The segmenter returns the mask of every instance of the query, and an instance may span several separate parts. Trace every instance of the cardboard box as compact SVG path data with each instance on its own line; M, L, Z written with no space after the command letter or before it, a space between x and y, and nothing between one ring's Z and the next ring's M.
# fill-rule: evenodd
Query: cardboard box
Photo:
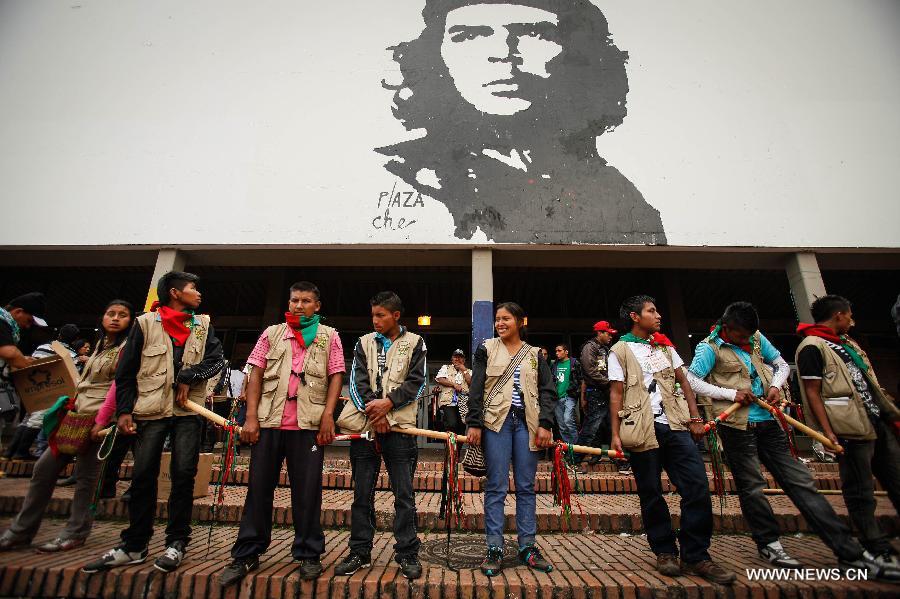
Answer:
M206 497L209 493L209 489L213 459L213 453L202 453L199 455L197 475L194 481L193 497L196 498ZM168 499L171 488L170 468L171 468L171 452L164 452L162 456L158 481L158 490L157 497L160 499Z
M25 368L14 370L11 375L16 391L28 413L49 408L63 395L74 397L79 376L69 352L60 342L54 341L51 346L57 355L40 358Z

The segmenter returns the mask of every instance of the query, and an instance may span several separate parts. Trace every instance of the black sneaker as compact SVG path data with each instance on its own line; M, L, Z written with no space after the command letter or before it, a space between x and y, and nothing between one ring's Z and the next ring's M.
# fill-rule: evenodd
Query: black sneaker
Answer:
M529 545L520 550L519 555L520 560L526 565L533 569L547 573L552 571L553 567L541 554L536 545Z
M362 568L371 567L371 560L370 555L362 555L351 552L345 559L335 566L335 575L343 576L346 575L350 575Z
M147 547L139 552L126 552L123 547L119 546L112 549L96 560L82 567L82 572L89 573L94 573L108 570L115 567L142 563L146 560L148 553Z
M299 569L301 580L312 580L318 578L321 574L323 570L323 567L319 559L299 559L300 566Z
M494 576L499 575L503 568L503 549L500 547L491 545L488 548L487 556L480 566L481 571L487 576Z
M401 556L397 560L400 566L401 572L404 577L408 579L417 579L421 577L422 573L422 567L416 555Z
M154 567L159 570L165 572L171 572L178 568L184 558L185 551L186 551L184 542L180 541L176 541L167 547L163 555L156 559L154 563Z
M220 586L226 587L238 582L243 578L251 571L257 569L259 565L259 561L258 557L241 559L234 559L222 572L220 579Z

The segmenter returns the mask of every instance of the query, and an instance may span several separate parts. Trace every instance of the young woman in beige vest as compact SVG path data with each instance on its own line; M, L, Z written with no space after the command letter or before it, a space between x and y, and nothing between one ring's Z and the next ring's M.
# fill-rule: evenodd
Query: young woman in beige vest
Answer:
M886 490L895 510L900 511L900 445L896 436L900 427L900 410L891 397L884 392L866 354L849 335L854 320L850 302L841 296L826 295L812 303L811 312L816 324L800 324L797 332L804 337L797 350L796 363L802 380L801 390L807 420L833 441L838 441L845 450L838 457L843 496L852 522L856 528L863 546L873 554L883 570L882 577L900 579L900 568L894 548L875 518L874 476Z
M98 412L114 380L116 365L133 322L133 307L128 301L114 300L108 304L101 321L102 334L80 377L75 398L75 411L81 413L94 413ZM22 508L13 520L9 528L0 538L0 550L27 545L37 533L56 484L58 475L75 456L64 454L55 455L54 451L47 449L37 461ZM37 547L39 551L50 552L70 550L83 545L91 530L93 519L89 509L102 463L96 458L100 440L94 438L77 458L74 471L75 487L71 512L65 528L56 539Z
M527 345L522 338L525 314L518 304L509 302L498 304L495 315L495 328L499 337L486 340L476 351L473 358L473 374L470 388L467 438L470 444L483 446L487 477L484 502L487 556L480 568L487 576L496 576L502 569L504 538L504 506L508 488L508 478L511 466L514 474L516 501L516 523L520 561L532 568L546 572L552 571L552 566L542 555L536 544L536 499L534 487L539 450L553 445L552 430L557 400L556 384L547 362L538 349Z

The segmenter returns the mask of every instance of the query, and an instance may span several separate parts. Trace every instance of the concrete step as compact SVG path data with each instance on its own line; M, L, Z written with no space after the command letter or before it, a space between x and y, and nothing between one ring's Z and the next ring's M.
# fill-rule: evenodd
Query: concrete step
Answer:
M640 532L642 528L638 495L629 493L615 494L586 494L573 497L571 520L560 518L560 511L549 494L540 494L537 498L538 531L551 533L569 530L620 533ZM353 490L324 490L322 506L322 524L329 528L349 527ZM749 532L736 495L725 496L725 507L720 511L717 497L713 498L715 532L721 534ZM416 496L418 529L427 531L445 528L444 520L439 518L440 492L418 492ZM783 494L768 497L782 532L808 532L808 526L791 501ZM21 478L0 481L0 514L13 514L20 510L29 480ZM247 488L242 486L227 486L217 522L234 523L240 522ZM469 493L463 496L464 514L460 529L471 531L484 531L483 494ZM392 494L388 491L376 491L376 518L379 529L391 530L395 513ZM881 526L890 534L900 533L900 519L887 497L877 497L877 517ZM273 519L277 525L291 524L290 489L284 487L275 489ZM70 511L73 487L57 487L46 513L53 516L66 516ZM192 518L202 523L213 521L214 489L211 485L209 495L194 501ZM99 519L127 518L127 505L119 499L100 501L97 513ZM508 495L505 508L507 530L515 530L515 497ZM676 494L667 494L666 499L677 529L680 515L679 498ZM830 495L825 497L834 507L836 512L847 521L847 511L842 497ZM157 499L156 517L167 517L167 496ZM119 495L127 488L127 482L119 482Z
M775 599L779 597L892 599L898 596L898 586L874 581L830 580L763 582L748 580L747 568L767 569L768 564L758 557L753 541L747 536L715 536L710 552L714 560L739 576L733 587L718 586L692 576L666 577L658 574L645 538L627 535L581 534L538 535L538 543L555 568L550 574L539 573L517 564L513 556L514 536L507 536L507 556L502 574L488 579L476 568L484 550L484 537L476 534L454 534L451 539L454 571L447 567L445 534L421 533L423 577L413 582L402 577L393 558L391 534L377 532L372 555L373 566L348 577L336 577L332 568L347 554L348 531L327 531L323 575L314 581L300 581L297 566L289 554L294 531L276 527L269 550L261 559L259 567L239 584L222 591L218 581L237 533L236 526L215 527L207 545L207 529L195 530L193 542L180 568L167 575L155 569L151 562L163 552L162 530L151 541L148 562L92 575L82 573L79 568L119 542L120 522L97 522L85 546L63 554L39 556L28 548L5 553L0 564L0 597L56 597L122 599L197 599L206 597L271 599L314 597L321 599L371 598L396 599L505 599L509 598L626 599L674 598L695 599ZM787 550L805 565L826 573L836 565L833 555L817 537L784 537L783 542ZM35 541L41 543L55 537L63 528L63 521L47 520Z

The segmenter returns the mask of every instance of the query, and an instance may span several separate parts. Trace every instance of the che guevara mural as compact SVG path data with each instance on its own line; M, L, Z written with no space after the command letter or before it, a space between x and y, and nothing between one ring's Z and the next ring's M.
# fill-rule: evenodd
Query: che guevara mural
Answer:
M625 66L629 54L616 46L602 11L588 0L427 0L423 12L425 26L418 38L400 42L390 48L403 76L399 84L384 84L394 91L392 113L406 129L425 131L418 139L378 147L376 151L390 158L385 168L416 190L444 204L453 217L456 238L469 239L479 230L495 242L666 244L666 238L659 213L623 173L597 153L597 136L610 134L627 116L628 81Z

